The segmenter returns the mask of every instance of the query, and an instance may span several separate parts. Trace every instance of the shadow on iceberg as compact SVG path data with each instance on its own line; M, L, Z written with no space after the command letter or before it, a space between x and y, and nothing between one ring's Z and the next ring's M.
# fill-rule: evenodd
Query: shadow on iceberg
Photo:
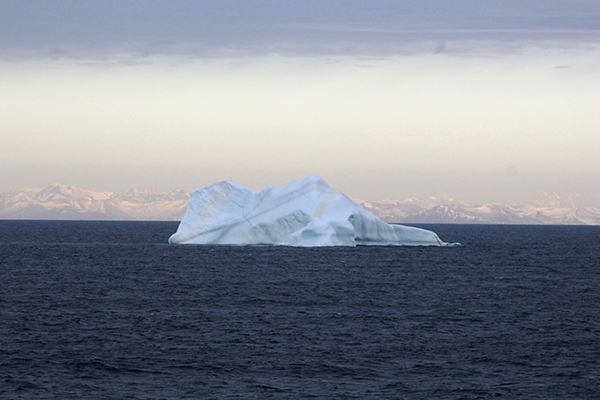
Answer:
M276 245L309 247L324 246L390 245L403 246L455 246L459 243L450 244L444 242L433 232L419 228L387 224L315 175L311 175L303 180L292 180L283 188L269 186L260 192L237 184L231 181L220 181L191 192L187 211L178 228L177 232L170 237L169 243L176 244L248 245Z

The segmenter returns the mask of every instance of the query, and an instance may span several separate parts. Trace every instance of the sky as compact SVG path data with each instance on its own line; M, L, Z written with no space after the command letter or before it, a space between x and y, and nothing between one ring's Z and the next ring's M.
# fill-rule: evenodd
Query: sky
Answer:
M0 0L0 192L59 183L95 190L123 191L132 188L164 190L198 188L225 178L258 190L315 174L353 198L369 200L450 195L473 203L527 200L539 190L600 196L600 1L588 1L458 1L282 0L156 1Z

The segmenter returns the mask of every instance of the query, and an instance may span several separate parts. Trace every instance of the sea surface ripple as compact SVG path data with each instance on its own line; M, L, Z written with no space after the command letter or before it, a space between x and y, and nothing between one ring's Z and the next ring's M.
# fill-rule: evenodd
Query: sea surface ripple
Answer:
M554 226L426 225L445 241L462 242L465 247L381 247L325 248L191 246L167 245L167 239L176 229L177 223L122 222L0 221L0 398L15 399L270 399L322 398L341 399L477 399L498 398L551 399L600 399L600 227Z

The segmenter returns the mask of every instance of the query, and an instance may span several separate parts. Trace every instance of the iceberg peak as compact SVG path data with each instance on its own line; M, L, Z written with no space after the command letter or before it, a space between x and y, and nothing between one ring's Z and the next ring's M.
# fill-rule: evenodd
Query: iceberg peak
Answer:
M387 224L353 201L340 191L329 186L325 180L314 174L303 180L294 179L281 189L271 185L259 192L230 181L220 181L191 192L187 211L178 228L177 232L170 237L169 243L182 244L257 245L320 246L393 245L425 245L448 246L433 232L418 228Z

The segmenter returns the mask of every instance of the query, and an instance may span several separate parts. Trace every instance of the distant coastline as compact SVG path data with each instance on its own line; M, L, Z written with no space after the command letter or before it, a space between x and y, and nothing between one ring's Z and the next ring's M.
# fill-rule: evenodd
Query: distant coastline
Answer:
M545 224L568 225L600 225L600 196L596 197L577 195L559 196L551 192L538 192L531 200L523 204L505 203L492 203L475 205L456 199L451 196L429 197L424 199L410 198L390 200L368 201L357 199L352 199L383 220L390 223L444 223L477 224ZM68 185L53 184L43 189L23 189L0 193L0 219L102 220L118 220L179 221L184 216L187 206L189 194L182 190L176 190L168 192L132 189L121 193L91 191Z

